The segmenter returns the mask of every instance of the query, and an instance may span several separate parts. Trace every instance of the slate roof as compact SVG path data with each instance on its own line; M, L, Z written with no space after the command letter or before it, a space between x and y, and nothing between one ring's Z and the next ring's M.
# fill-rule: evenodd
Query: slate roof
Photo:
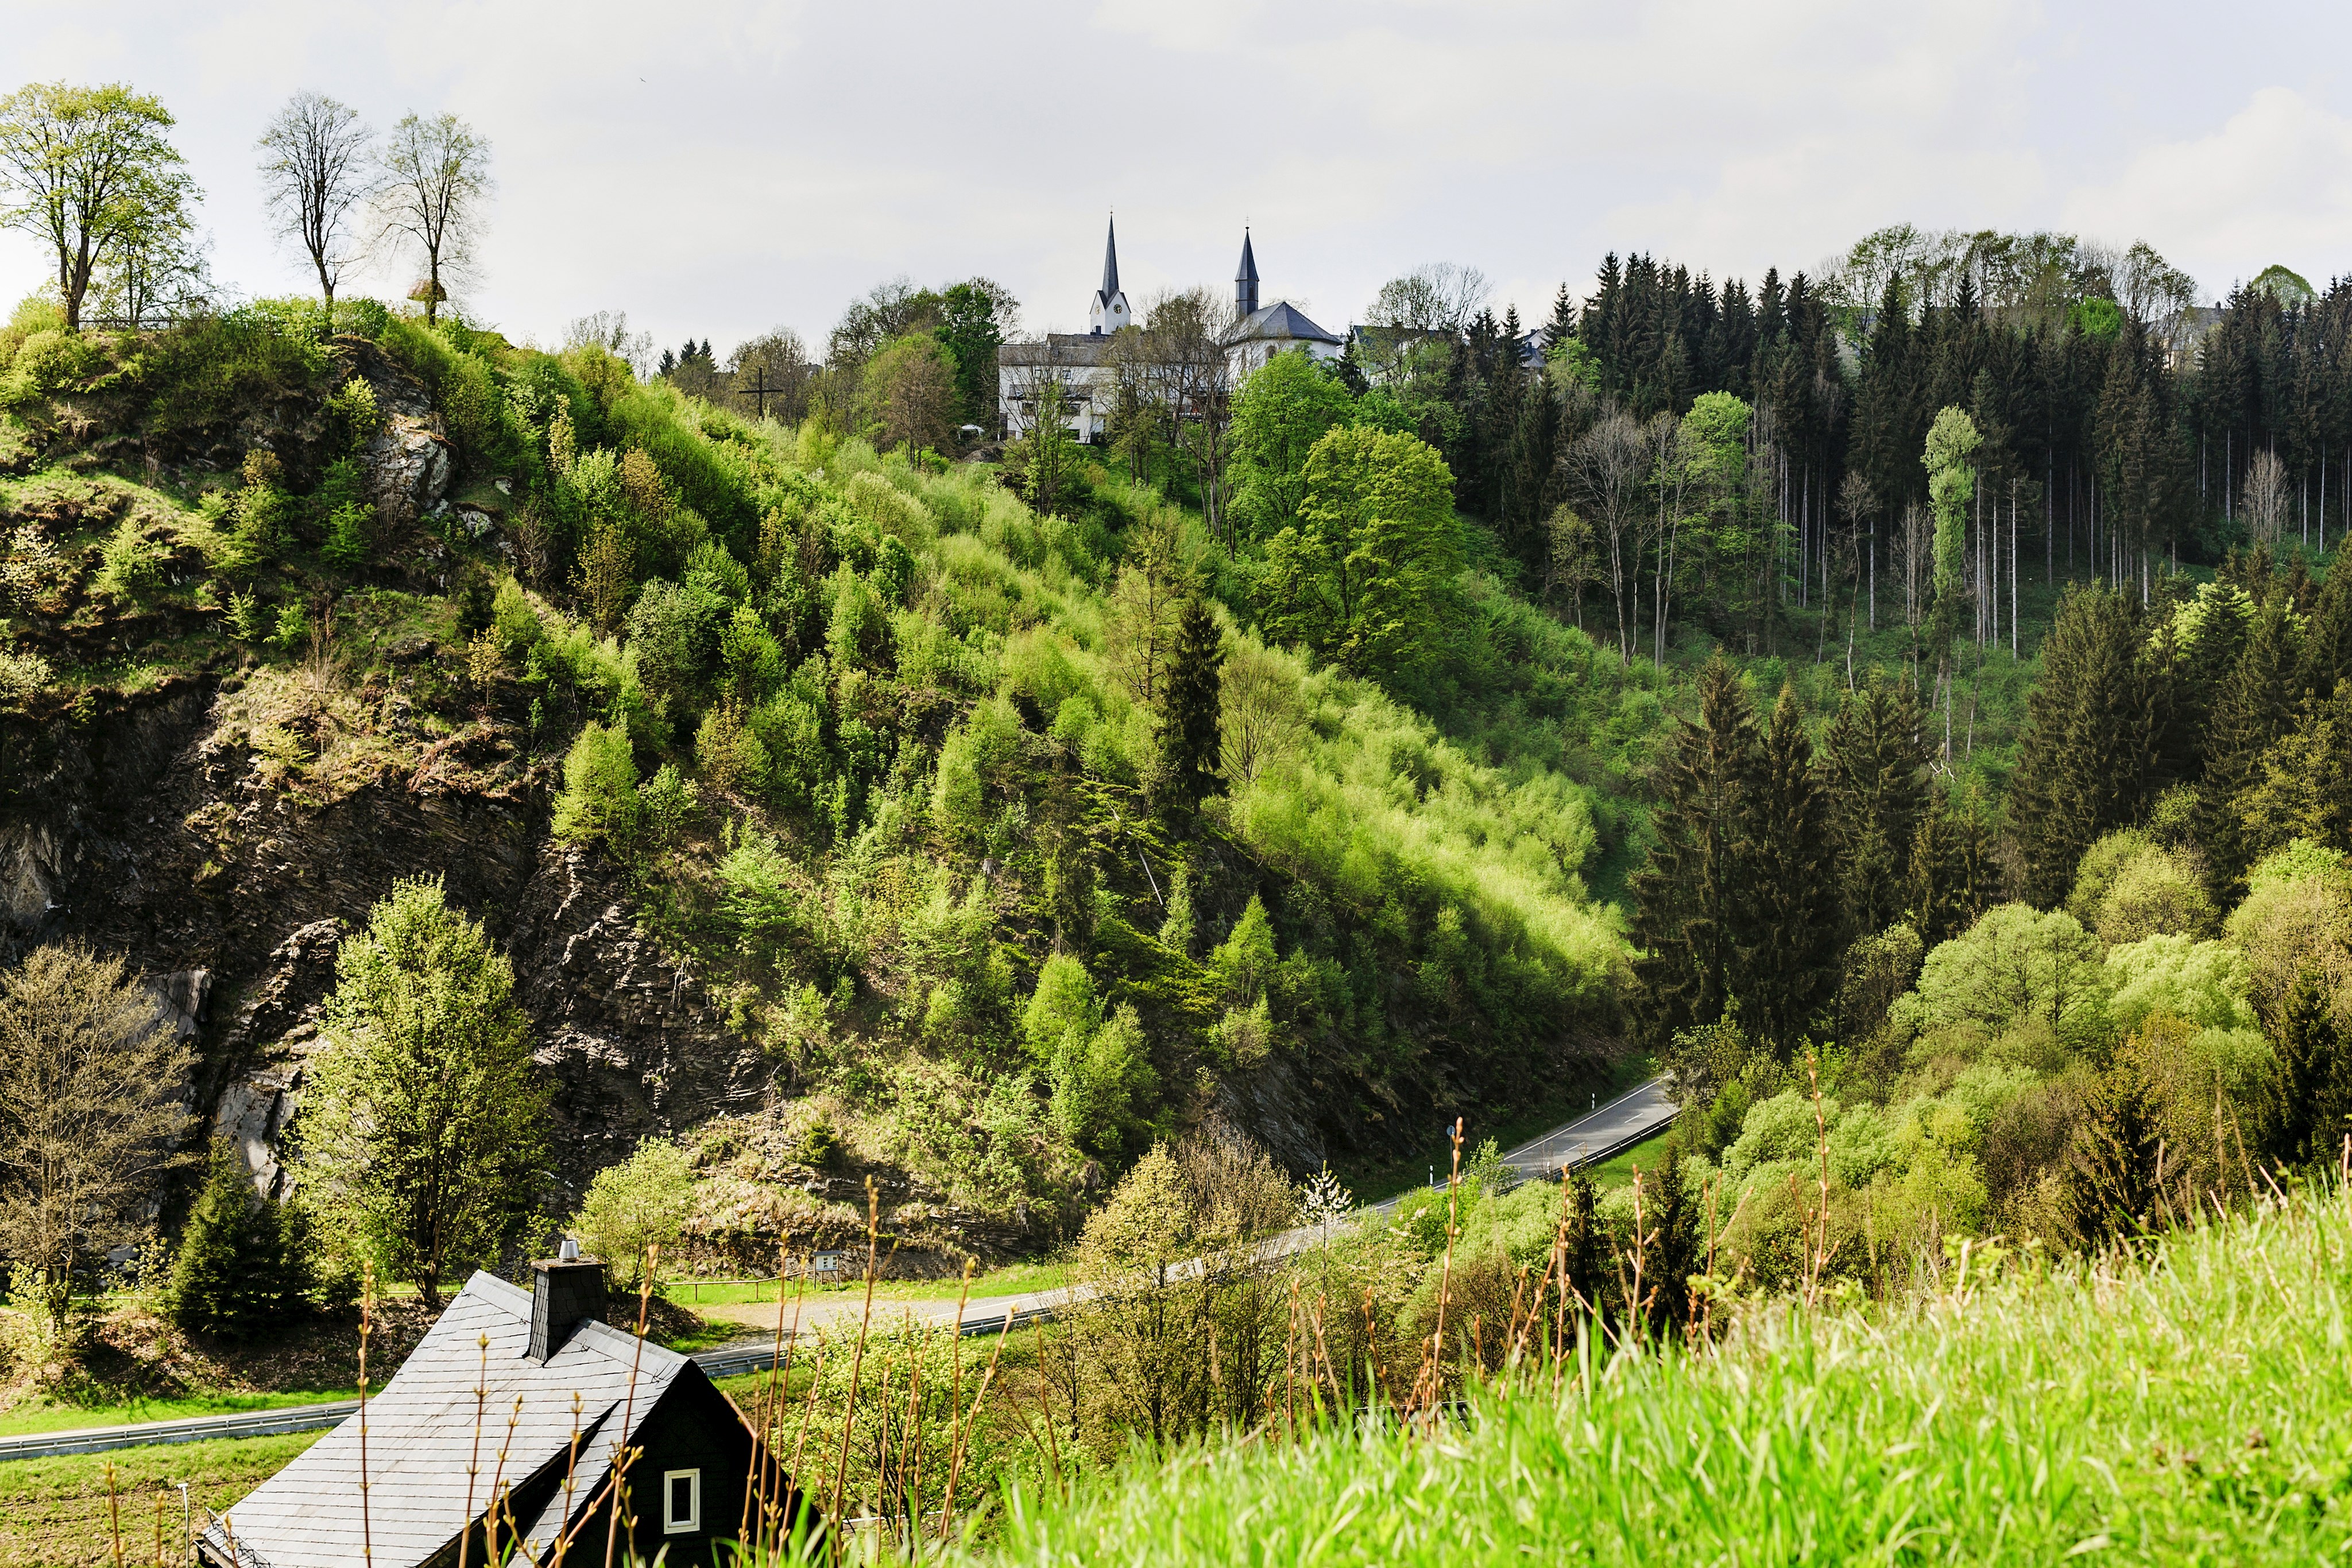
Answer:
M1060 334L1049 334L1045 341L1010 342L999 346L998 358L1001 366L1092 366L1106 362L1115 334L1102 333Z
M1258 340L1311 340L1339 345L1342 340L1312 321L1286 301L1279 300L1263 307L1243 319L1225 340L1230 344Z
M572 1504L573 1517L587 1509L623 1437L641 1427L680 1375L701 1376L688 1358L598 1322L582 1322L544 1365L529 1360L531 1294L484 1272L476 1273L367 1409L368 1533L377 1568L422 1564L452 1542L466 1523L467 1471L475 1449L477 1382L486 1386L474 1518L487 1509L499 1448L506 1449L502 1484L520 1491L540 1492L564 1471L575 1427L583 1435ZM240 1563L249 1568L337 1568L362 1561L359 1417L352 1416L228 1511ZM561 1528L565 1502L560 1487L524 1529L534 1553ZM205 1536L215 1560L226 1561L223 1533L216 1524ZM506 1427L520 1396L521 1407L510 1437Z

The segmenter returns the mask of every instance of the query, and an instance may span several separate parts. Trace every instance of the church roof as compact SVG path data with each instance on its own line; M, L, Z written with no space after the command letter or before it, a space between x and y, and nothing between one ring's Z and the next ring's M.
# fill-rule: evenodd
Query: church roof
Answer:
M1049 333L1044 341L1008 342L1000 346L997 356L1000 366L1092 366L1106 362L1117 334L1097 333Z
M1235 279L1236 283L1246 283L1255 284L1260 280L1255 259L1249 231L1245 228L1244 243Z
M1310 340L1339 345L1342 340L1316 324L1286 301L1278 300L1256 309L1240 321L1225 340L1230 344L1256 340Z
M569 1459L575 1423L581 1437L572 1508L585 1511L623 1441L635 1434L679 1380L702 1378L689 1358L595 1322L583 1322L544 1364L529 1360L533 1296L485 1272L477 1272L367 1408L367 1528L378 1568L422 1564L450 1546L467 1524L467 1470L475 1448L478 1381L488 1387L480 1418L486 1451L506 1447L505 1481L515 1488L515 1509L536 1551L567 1523L562 1490L548 1490ZM277 1568L336 1568L362 1558L360 1430L354 1416L228 1510L240 1563L259 1559ZM204 1540L215 1560L226 1558L226 1537L215 1522ZM490 1500L487 1472L474 1492L475 1520ZM511 1433L505 1425L522 1400Z
M1118 279L1116 249L1115 217L1110 223L1107 238L1104 275L1100 296L1106 301L1115 298L1120 292Z

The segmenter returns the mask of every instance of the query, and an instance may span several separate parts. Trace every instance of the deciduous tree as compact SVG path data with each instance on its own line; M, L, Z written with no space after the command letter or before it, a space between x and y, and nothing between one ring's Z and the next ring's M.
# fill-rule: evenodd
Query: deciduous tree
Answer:
M512 966L491 946L480 925L448 908L439 879L404 880L373 912L367 930L345 938L337 955L338 985L320 1019L328 1048L319 1055L295 1134L298 1167L335 1231L374 1257L387 1275L414 1281L427 1305L438 1306L442 1284L465 1265L494 1259L522 1236L545 1183L543 1130L548 1094L533 1066L528 1024L514 1000Z
M375 172L370 157L372 134L353 110L321 93L297 92L272 120L257 144L264 155L260 167L268 213L280 236L299 245L314 267L325 303L331 307L341 273L356 256L350 219L368 198Z
M79 331L86 297L104 268L120 260L152 267L159 244L184 235L196 193L166 134L175 122L159 99L115 83L89 89L58 82L32 84L0 101L0 222L33 236L51 250L68 331Z
M426 273L419 292L428 326L436 320L439 304L448 298L447 284L461 279L469 269L487 216L485 206L491 192L489 144L459 118L446 112L427 119L412 112L396 123L380 156L378 194L382 233L413 246L423 256Z
M100 1264L110 1249L136 1242L145 1235L147 1209L160 1181L189 1157L176 1146L189 1118L181 1096L194 1060L121 958L102 958L79 946L47 945L0 975L0 1250L37 1284L37 1299L57 1329L65 1326L76 1274Z

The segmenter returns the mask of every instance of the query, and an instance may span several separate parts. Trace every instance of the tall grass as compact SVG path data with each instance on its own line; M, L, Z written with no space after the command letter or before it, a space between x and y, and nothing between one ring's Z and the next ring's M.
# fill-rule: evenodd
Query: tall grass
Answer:
M1065 1503L1013 1497L990 1559L1032 1563L1180 1562L1292 1564L1528 1563L1734 1563L2112 1561L2237 1563L2344 1562L2352 1552L2352 1367L2346 1327L2352 1301L2352 1201L2334 1187L2147 1243L2141 1253L2047 1267L2033 1254L1945 1272L1942 1289L1894 1313L1806 1310L1788 1299L1750 1305L1714 1351L1610 1352L1589 1334L1564 1385L1508 1374L1473 1393L1459 1422L1418 1434L1384 1424L1292 1448L1249 1441L1177 1456L1118 1486Z

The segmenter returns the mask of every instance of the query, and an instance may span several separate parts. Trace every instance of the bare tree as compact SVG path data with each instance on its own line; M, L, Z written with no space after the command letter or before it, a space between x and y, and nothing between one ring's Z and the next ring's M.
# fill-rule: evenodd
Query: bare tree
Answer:
M1629 415L1619 412L1602 418L1562 456L1574 487L1585 502L1583 513L1598 536L1617 619L1617 640L1622 661L1630 662L1633 641L1638 627L1639 576L1645 523L1652 515L1645 492L1650 472L1650 457L1642 425Z
M586 347L600 348L624 361L639 380L650 379L655 365L653 340L648 332L629 330L626 312L599 311L572 320L567 327L563 345L566 350Z
M1451 334L1459 333L1478 312L1493 290L1490 282L1477 268L1449 263L1426 263L1383 285L1366 311L1366 320L1372 325Z
M2289 484L2285 466L2272 450L2258 451L2250 465L2242 498L2244 514L2251 535L2260 543L2275 546L2282 536L2290 507Z
M445 279L460 280L469 267L484 218L483 205L491 191L488 143L454 115L445 113L428 120L412 112L395 125L381 160L378 200L383 236L395 236L422 251L427 273L412 297L422 298L428 325L436 321L438 305L449 296Z
M115 1247L138 1241L159 1176L192 1156L173 1148L189 1118L177 1094L194 1061L154 1002L120 958L105 959L75 946L41 946L0 979L0 1252L40 1279L39 1297L54 1326L62 1331L70 1306L73 1277Z
M371 132L353 110L323 94L307 91L296 93L271 120L257 144L265 156L260 166L268 212L281 237L298 242L312 260L326 305L331 307L341 271L360 256L348 222L372 193Z

